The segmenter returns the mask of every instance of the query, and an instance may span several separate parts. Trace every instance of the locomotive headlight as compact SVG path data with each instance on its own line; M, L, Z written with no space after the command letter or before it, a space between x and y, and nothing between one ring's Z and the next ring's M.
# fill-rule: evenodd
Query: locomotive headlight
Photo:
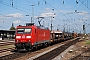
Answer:
M31 36L26 36L26 38L31 38Z
M16 38L21 38L21 36L16 36Z

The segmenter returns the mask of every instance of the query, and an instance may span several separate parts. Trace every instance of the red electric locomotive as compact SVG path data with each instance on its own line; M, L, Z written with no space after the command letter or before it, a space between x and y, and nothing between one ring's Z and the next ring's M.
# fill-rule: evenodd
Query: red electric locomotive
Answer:
M27 23L26 26L20 26L22 25L17 26L16 31L15 41L15 45L16 49L24 49L28 50L32 48L33 46L42 45L40 44L45 44L49 43L50 39L50 30L47 28L46 28L39 26L35 26L34 23Z

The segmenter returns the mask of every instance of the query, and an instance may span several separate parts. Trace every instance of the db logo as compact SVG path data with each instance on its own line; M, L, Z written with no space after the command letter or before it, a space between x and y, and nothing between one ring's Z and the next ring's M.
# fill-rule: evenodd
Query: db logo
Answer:
M25 38L25 35L22 35L22 38Z

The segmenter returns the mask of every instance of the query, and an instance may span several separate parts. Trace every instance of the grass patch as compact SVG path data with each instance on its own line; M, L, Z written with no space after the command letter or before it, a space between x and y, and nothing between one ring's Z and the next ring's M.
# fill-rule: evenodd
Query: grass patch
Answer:
M85 44L90 44L90 40L89 40L85 42L87 43Z

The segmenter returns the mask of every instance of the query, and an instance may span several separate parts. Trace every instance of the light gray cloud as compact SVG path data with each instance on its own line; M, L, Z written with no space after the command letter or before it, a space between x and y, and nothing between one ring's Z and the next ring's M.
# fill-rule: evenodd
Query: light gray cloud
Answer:
M10 14L6 15L6 17L10 17L17 18L22 18L23 17L22 14L18 13L14 13L16 14Z
M84 22L82 21L89 20L90 18L90 16L88 15L84 17L80 19L79 18L79 22Z
M84 17L83 20L88 20L90 17Z
M42 17L51 17L49 16L55 17L57 15L54 13L48 12L50 13L43 13L39 16Z
M15 24L18 24L22 22L19 20L17 20L12 22Z
M80 12L77 12L77 14L82 15L90 14L88 12L84 11Z

